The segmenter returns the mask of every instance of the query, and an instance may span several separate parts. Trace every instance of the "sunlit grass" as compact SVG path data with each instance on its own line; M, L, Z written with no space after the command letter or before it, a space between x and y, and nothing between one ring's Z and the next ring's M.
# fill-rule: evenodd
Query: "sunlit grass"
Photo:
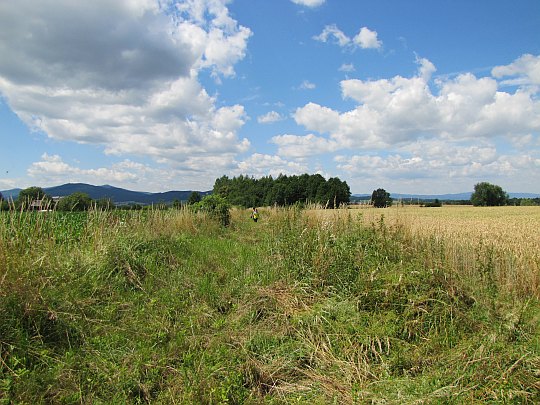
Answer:
M91 212L73 216L56 213L3 213L0 219L0 403L402 403L539 402L540 343L538 289L522 281L510 286L510 272L526 277L518 252L507 242L505 251L487 236L479 243L479 233L459 239L456 235L461 227L491 226L495 233L507 218L521 218L523 211L484 211L478 219L476 211L434 209L333 210L261 209L259 223L251 222L248 210L233 209L229 228L203 215L181 210L126 212ZM518 222L524 227L537 220L533 210L529 219L511 220L510 229ZM507 262L505 276L500 262Z

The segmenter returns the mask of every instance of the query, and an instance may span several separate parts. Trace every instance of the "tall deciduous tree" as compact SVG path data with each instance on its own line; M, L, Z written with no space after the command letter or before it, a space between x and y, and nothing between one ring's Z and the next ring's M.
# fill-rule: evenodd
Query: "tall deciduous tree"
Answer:
M18 201L21 202L31 202L35 200L40 200L44 198L46 194L45 194L44 190L40 187L34 186L27 188L20 191L18 197Z
M31 204L37 201L42 200L41 206L45 206L49 203L51 199L44 191L41 187L34 186L27 188L20 191L17 200L16 204L17 208L23 207L27 208L31 206Z
M371 198L374 207L379 208L383 208L392 205L392 199L390 198L390 194L384 189L383 188L379 188L379 189L373 191Z
M509 197L507 193L499 186L486 182L477 183L474 187L474 191L471 197L471 201L474 206L499 206L506 205L508 201Z

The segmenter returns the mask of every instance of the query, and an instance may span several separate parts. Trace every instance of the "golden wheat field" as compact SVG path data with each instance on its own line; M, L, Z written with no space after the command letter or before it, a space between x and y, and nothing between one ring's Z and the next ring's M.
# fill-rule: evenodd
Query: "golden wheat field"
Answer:
M386 222L391 225L399 224L404 226L416 234L425 235L433 235L473 243L489 243L501 248L508 248L519 254L527 255L532 253L538 255L540 246L540 207L515 207L511 206L497 207L449 206L438 208L429 208L414 206L399 206L382 209L375 209L363 210L364 222L378 221L383 214Z
M388 227L401 229L414 238L435 240L444 244L447 263L465 272L474 272L478 270L479 262L491 266L498 281L509 290L540 295L540 206L523 207L519 206L487 207L459 206L448 205L438 208L429 208L417 206L396 206L381 209L352 206L347 210L340 210L340 215L350 215L368 225L380 223L381 218ZM338 215L330 210L311 212L319 216Z

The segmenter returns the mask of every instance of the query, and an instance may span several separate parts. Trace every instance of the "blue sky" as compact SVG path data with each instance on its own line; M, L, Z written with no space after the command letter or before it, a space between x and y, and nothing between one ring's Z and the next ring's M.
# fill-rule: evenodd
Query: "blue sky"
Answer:
M0 190L36 185L46 187L71 182L112 185L140 191L209 190L217 177L245 174L254 176L313 173L346 180L354 193L369 193L380 186L393 193L435 194L469 191L480 181L490 181L510 192L540 192L540 2L536 0L505 1L499 0L411 0L204 0L162 1L147 0L75 2L68 0L0 2Z

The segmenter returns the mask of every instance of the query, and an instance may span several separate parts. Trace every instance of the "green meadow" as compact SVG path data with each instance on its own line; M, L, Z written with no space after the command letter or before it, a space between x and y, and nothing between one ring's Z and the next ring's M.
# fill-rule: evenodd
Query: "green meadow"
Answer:
M325 215L309 215L307 211L286 208L261 210L261 220L252 223L247 210L234 209L228 228L208 216L185 209L67 213L2 212L0 218L0 404L58 403L63 404L190 404L495 403L540 403L540 307L538 294L510 288L498 281L496 259L512 263L511 251L503 258L485 246L461 259L455 248L449 261L445 238L414 234L376 214L369 222L362 210L327 210Z

